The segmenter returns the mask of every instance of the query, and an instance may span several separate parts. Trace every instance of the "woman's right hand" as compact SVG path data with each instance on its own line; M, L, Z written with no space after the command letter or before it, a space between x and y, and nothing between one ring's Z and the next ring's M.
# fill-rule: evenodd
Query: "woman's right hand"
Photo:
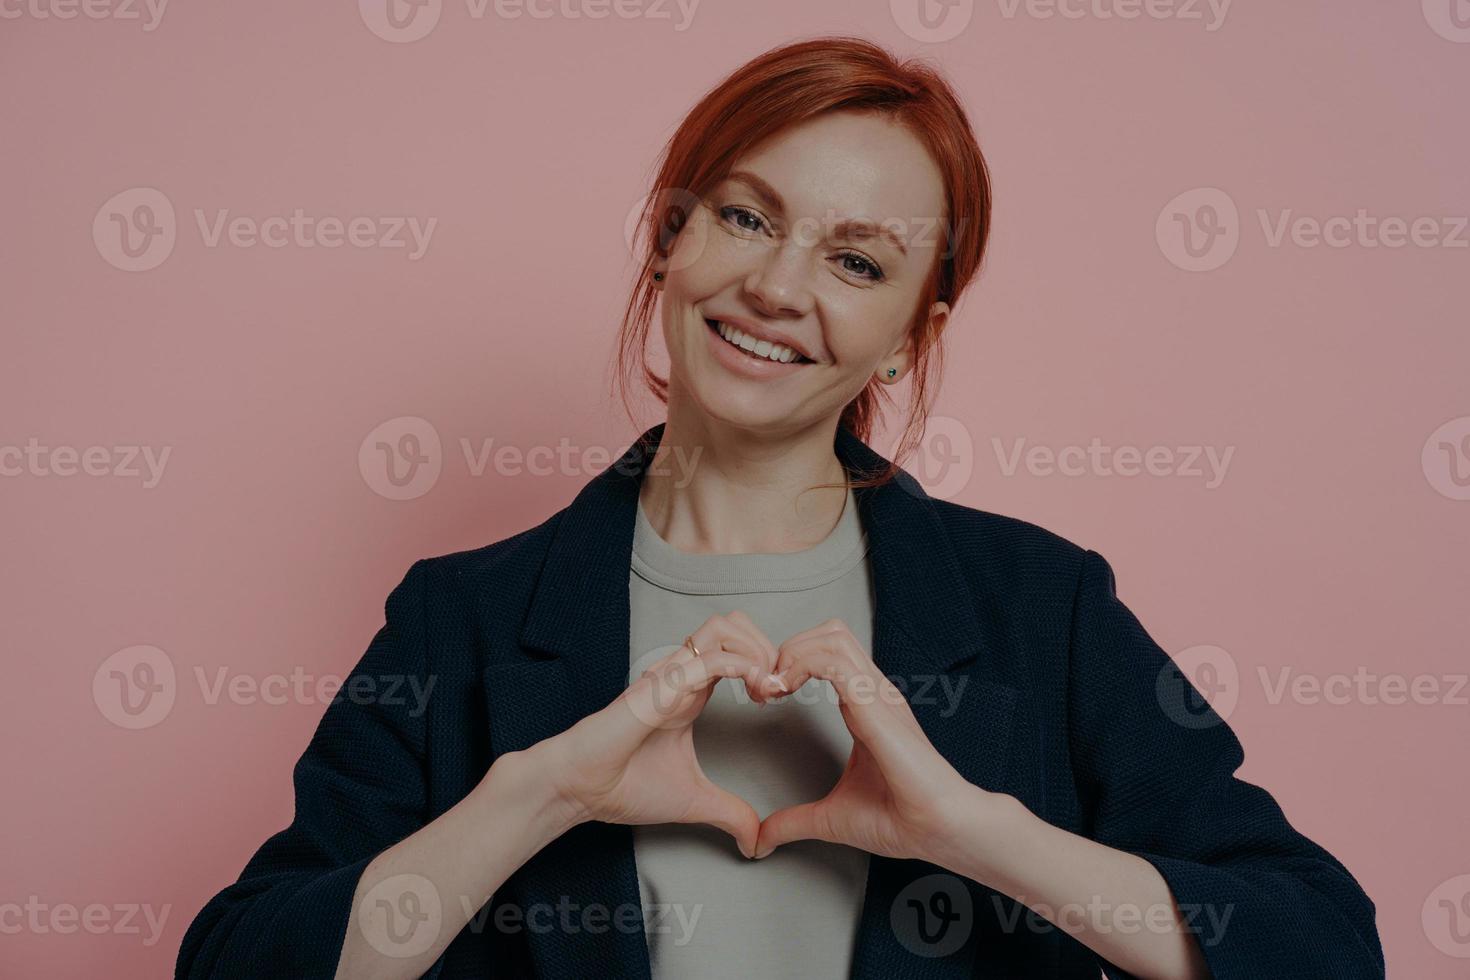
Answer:
M734 837L742 853L749 858L754 852L761 820L746 801L713 783L702 771L693 748L693 723L707 704L716 682L723 677L742 677L753 699L761 703L785 693L786 687L770 675L778 653L746 613L739 611L712 616L691 635L702 654L696 657L687 643L647 670L607 707L584 718L564 732L527 749L543 779L550 780L573 825L592 820L618 824L703 823L717 827Z

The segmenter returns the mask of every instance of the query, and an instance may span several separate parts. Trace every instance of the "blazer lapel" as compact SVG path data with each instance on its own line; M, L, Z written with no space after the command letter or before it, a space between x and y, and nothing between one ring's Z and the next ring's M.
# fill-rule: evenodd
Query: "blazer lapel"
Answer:
M868 535L875 594L872 655L876 665L905 693L915 717L938 752L969 782L994 791L1006 791L1008 743L1017 690L997 680L988 652L1000 639L978 615L973 595L934 502L907 471L902 470L885 486L855 490ZM878 980L896 976L931 979L1014 975L999 959L1007 947L995 912L997 902L1012 901L986 887L928 863L872 855L870 861L851 977ZM840 458L862 470L888 463L847 429L839 427L836 444Z
M563 513L547 552L519 640L522 659L489 664L482 672L493 752L518 751L560 732L612 702L628 685L630 615L628 581L636 508L643 470L653 458L665 425L650 428L613 464L588 483ZM975 660L984 642L975 606L932 501L910 474L904 471L885 486L857 488L854 493L868 535L876 596L872 654L876 664L908 694L917 719L936 747L970 782L996 789L1003 775L1004 751L1015 690L992 681L979 662L964 679L963 712L952 705L956 668ZM545 905L556 926L526 932L538 974L549 976L651 977L630 827L599 823L582 824L545 847L507 882L506 890L525 912ZM942 957L944 938L916 937L902 918L938 901L924 891L938 867L872 856L855 954L853 977L959 977L972 975L975 937ZM888 462L841 425L833 444L838 458L854 477L874 473ZM581 923L586 908L597 907L592 929Z
M519 641L525 659L491 664L482 671L493 753L522 750L561 732L612 702L626 688L629 669L629 581L632 539L643 457L637 442L619 460L588 483L561 516L543 563ZM556 911L540 913L552 927L526 930L536 976L632 978L649 980L651 973L631 832L628 826L593 822L578 826L545 846L507 882L506 890L525 914L538 907ZM590 908L596 918L582 919Z

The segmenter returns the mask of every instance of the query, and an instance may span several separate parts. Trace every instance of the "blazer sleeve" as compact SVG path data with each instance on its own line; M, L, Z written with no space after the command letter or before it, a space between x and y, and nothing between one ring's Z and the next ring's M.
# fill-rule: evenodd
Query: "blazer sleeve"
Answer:
M325 712L310 742L294 767L295 812L292 824L263 842L237 880L210 899L186 930L177 959L175 977L191 980L264 977L333 978L340 957L354 892L363 870L376 855L421 828L426 821L424 692L433 692L425 675L423 595L426 561L417 561L386 600L385 621ZM438 977L444 962L442 955L425 977ZM397 695L388 696L391 684L397 682Z
M1292 827L1268 791L1233 776L1244 757L1238 738L1116 596L1113 570L1102 556L1088 549L1084 556L1074 601L1068 698L1068 739L1091 838L1146 859L1158 869L1190 924L1215 980L1384 978L1385 968L1373 904L1342 863ZM1132 976L1105 963L1104 973L1115 980Z

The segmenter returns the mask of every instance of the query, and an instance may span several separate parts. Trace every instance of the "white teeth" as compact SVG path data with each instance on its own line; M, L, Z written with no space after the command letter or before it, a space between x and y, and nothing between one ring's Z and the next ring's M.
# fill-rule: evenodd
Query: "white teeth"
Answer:
M752 355L782 363L788 363L800 357L791 347L764 340L759 340L732 327L721 321L716 321L721 336L727 341Z

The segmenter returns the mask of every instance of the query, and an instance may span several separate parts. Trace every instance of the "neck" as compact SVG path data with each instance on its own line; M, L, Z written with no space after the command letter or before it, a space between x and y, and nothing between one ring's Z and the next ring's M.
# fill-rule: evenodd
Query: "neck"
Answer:
M768 434L730 427L699 413L678 411L674 400L652 465L642 477L639 502L651 526L667 543L684 552L728 554L797 552L817 545L831 533L840 518L847 494L844 486L809 489L820 483L842 482L848 475L833 451L837 419L806 430Z

